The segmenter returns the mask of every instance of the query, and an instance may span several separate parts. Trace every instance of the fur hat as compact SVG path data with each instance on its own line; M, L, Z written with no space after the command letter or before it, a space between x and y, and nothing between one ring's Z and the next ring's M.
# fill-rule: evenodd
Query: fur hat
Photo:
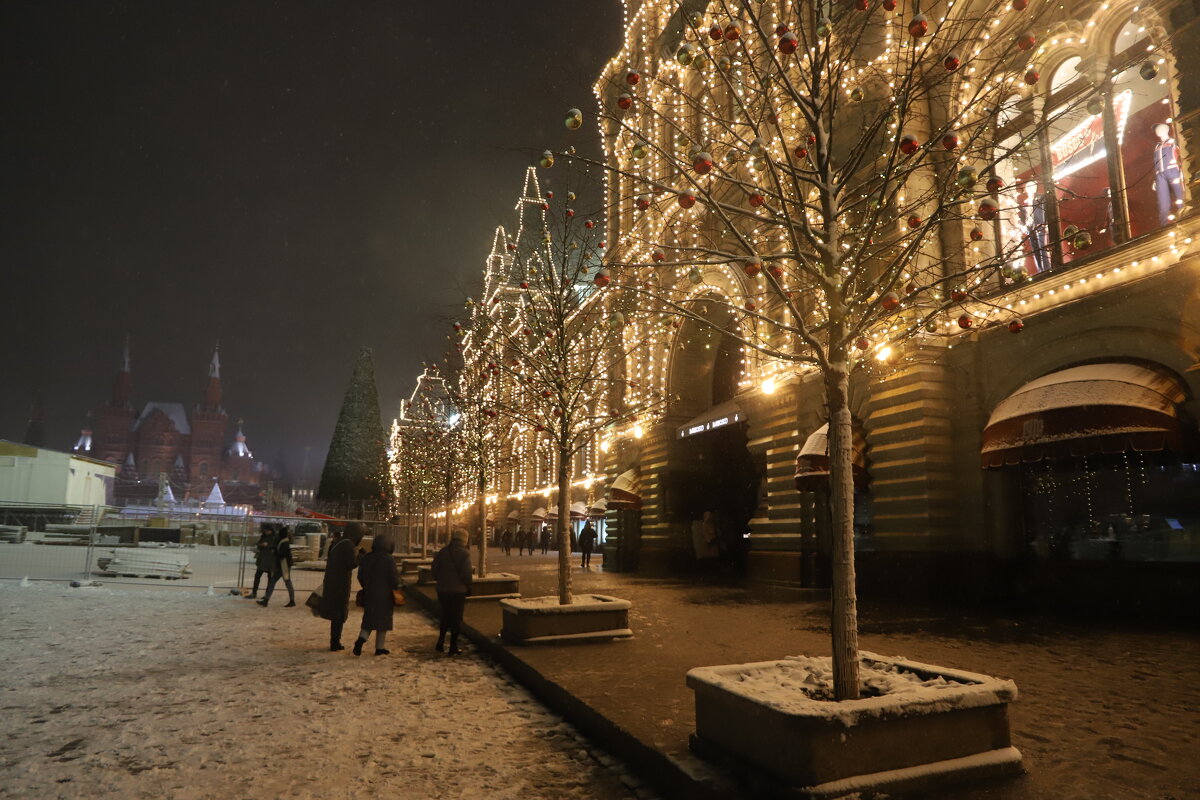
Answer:
M466 530L461 528L457 528L452 531L450 540L459 542L465 545L468 540L468 534Z

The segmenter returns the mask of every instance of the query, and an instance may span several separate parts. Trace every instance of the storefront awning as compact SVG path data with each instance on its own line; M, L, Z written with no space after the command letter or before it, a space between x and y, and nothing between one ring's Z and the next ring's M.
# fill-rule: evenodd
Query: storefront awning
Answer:
M507 514L507 519L512 521L519 520L520 516L519 511L514 509Z
M1176 408L1187 396L1178 379L1160 368L1128 363L1107 363L1086 365L1053 372L1023 386L996 406L983 433L982 464L985 469L1049 459L1102 453L1141 452L1181 449L1182 427Z
M614 481L609 490L609 504L616 506L639 508L641 504L640 485L637 468L622 472Z
M536 520L541 520L546 518L547 514L547 510L543 507L539 507L532 512L531 517Z
M728 401L712 407L677 428L676 437L680 439L718 429L745 420L745 414L736 401Z
M829 491L829 483L828 432L829 426L827 422L808 436L796 458L795 480L797 489L801 491ZM866 482L866 463L865 458L866 442L860 425L854 424L852 428L852 470L855 486L860 487Z
M570 505L570 515L572 519L586 519L588 515L588 509L586 503L582 501L578 501Z
M605 515L608 503L607 498L601 498L594 502L589 510L592 517L601 517Z

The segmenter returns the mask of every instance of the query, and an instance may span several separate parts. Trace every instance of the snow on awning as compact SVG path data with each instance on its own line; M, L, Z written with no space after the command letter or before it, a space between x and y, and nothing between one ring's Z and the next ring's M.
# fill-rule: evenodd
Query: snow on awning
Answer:
M536 520L541 520L546 518L547 512L546 508L542 507L539 507L532 512L531 517Z
M507 514L507 519L512 521L519 520L520 514L518 510L514 509Z
M1128 363L1106 363L1080 366L1057 371L1027 383L996 406L984 430L981 451L982 467L993 468L1047 459L1105 453L1162 451L1181 448L1182 426L1175 407L1187 397L1179 380L1161 368Z
M829 426L827 422L807 437L796 458L795 479L797 489L801 491L829 491L829 478L828 437ZM852 472L856 486L862 486L866 479L866 462L865 458L866 442L861 426L855 422L852 427Z
M581 501L578 501L571 504L570 509L570 515L572 519L586 519L588 515L588 508L585 502Z
M589 510L592 517L603 517L606 511L608 502L607 498L600 498L592 504Z
M609 491L609 504L616 506L631 507L636 508L641 506L640 485L637 469L634 468L621 473L614 481Z
M720 428L745 420L747 416L736 401L728 401L712 407L677 428L676 438L684 438Z

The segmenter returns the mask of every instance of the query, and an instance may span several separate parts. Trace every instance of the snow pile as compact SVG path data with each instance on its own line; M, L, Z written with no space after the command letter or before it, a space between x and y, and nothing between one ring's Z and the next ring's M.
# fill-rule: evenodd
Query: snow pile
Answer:
M692 669L687 676L687 684L698 691L714 690L735 695L787 714L836 721L851 727L866 718L922 715L1010 702L1017 697L1016 685L1011 681L862 652L860 667L860 700L834 701L832 663L829 657L794 656L775 661Z
M582 594L573 596L573 603L566 605L561 605L557 596L547 596L501 600L500 605L524 614L566 614L593 611L613 611L630 609L632 604L628 601L597 594Z

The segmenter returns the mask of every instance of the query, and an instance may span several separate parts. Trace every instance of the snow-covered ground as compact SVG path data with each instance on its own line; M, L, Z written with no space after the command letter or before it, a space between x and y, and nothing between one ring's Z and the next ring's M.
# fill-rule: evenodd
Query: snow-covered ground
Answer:
M313 618L303 606L267 608L227 595L114 585L73 589L59 583L0 581L0 797L27 798L306 798L561 798L632 799L636 782L522 690L470 652L454 659L434 652L435 629L411 607L399 611L388 644L392 655L374 657L372 639L362 657L328 651L328 622ZM356 611L343 640L349 646L355 636Z

